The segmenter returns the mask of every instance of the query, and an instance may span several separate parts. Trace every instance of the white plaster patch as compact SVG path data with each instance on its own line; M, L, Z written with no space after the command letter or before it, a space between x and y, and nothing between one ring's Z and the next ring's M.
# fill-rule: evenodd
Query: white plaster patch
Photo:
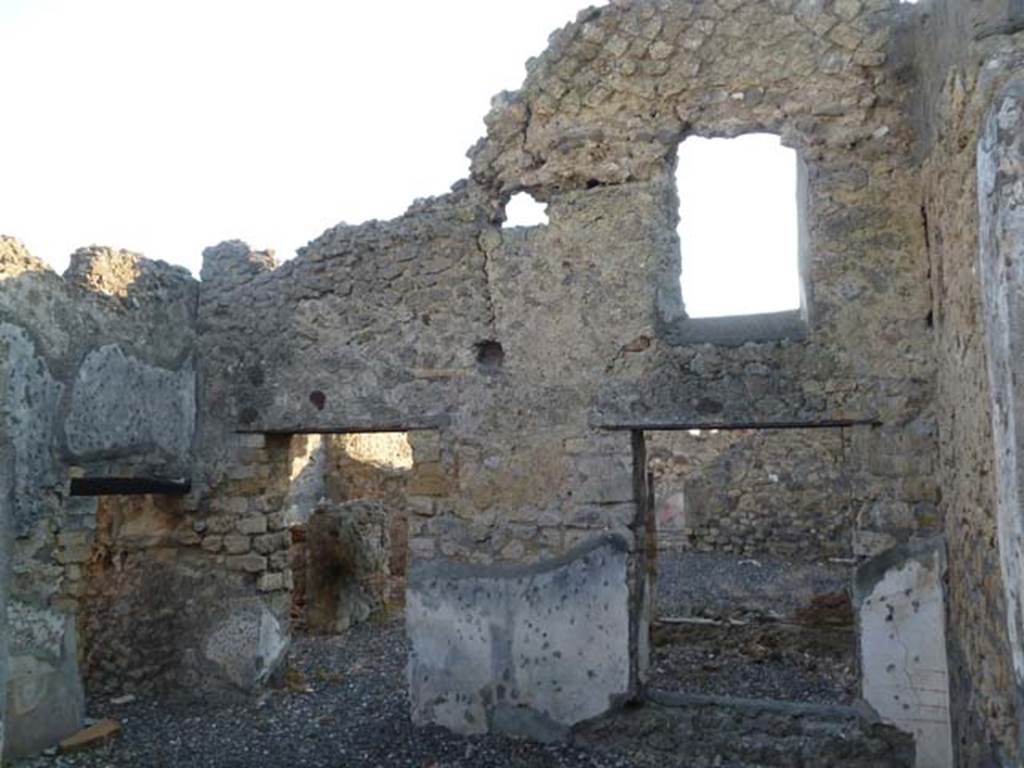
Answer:
M952 768L953 764L949 703L941 556L937 550L917 557L910 557L888 570L861 601L858 610L863 698L876 709L884 721L914 735L917 747L917 768Z
M68 617L51 609L33 606L17 600L10 600L7 611L7 624L12 652L16 654L30 651L35 655L57 662L60 658L68 623Z
M83 361L73 385L71 407L65 426L69 450L81 458L100 452L122 451L155 448L176 457L185 457L190 449L195 418L195 377L190 363L177 372L151 366L125 354L118 345L108 345L91 352Z
M7 355L0 363L0 375L6 376L4 401L0 403L0 414L14 450L15 464L13 507L14 528L17 535L26 535L37 518L37 511L34 505L41 489L52 485L57 481L53 454L54 420L63 387L53 379L43 359L37 355L35 345L23 328L6 323L0 323L0 350Z
M607 544L581 552L576 558L549 567L467 575L442 569L413 575L407 594L407 629L411 642L409 679L414 723L436 723L463 734L484 733L491 724L488 719L498 708L519 710L543 731L552 725L568 726L608 711L615 697L629 692L629 595L626 572L627 554L624 548Z
M77 661L77 642L74 619L66 615L11 603L9 614L15 618L14 634L9 661L6 703L6 757L29 755L51 746L61 739L80 728L84 714L84 693Z
M8 711L13 718L23 716L38 708L45 698L50 676L54 675L58 670L51 664L32 655L12 656L9 663L10 682L9 686Z
M1024 458L1019 448L1024 441L1024 421L1017 415L1024 402L1021 392L1021 341L1024 330L1024 302L1020 299L1024 278L1024 262L1018 257L1024 248L1024 181L1024 142L1018 129L1024 101L1024 80L1013 81L993 107L978 145L977 160L979 227L979 249L989 382L992 392L992 426L995 454L1000 565L1006 599L1008 641L1018 686L1024 686L1024 518L1021 511Z

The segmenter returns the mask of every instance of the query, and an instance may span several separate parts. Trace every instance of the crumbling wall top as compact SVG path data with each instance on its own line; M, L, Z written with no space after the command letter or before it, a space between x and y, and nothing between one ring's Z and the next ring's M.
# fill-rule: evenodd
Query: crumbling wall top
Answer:
M278 265L274 252L270 250L259 251L253 250L241 240L229 240L203 250L203 261L200 276L202 281L216 286L237 285L244 283L261 274L274 270Z
M889 64L893 31L905 10L894 0L615 0L610 5L581 12L576 21L551 36L548 51L528 63L528 74L521 91L497 95L487 119L488 136L471 150L473 179L503 195L526 188L543 196L545 187L564 189L651 179L687 133L728 136L758 130L781 133L787 145L804 146L826 143L847 146L897 133L896 118L888 108L898 107L901 91Z
M0 234L0 281L16 277L27 272L48 273L57 276L48 264L32 255L21 241L13 237Z

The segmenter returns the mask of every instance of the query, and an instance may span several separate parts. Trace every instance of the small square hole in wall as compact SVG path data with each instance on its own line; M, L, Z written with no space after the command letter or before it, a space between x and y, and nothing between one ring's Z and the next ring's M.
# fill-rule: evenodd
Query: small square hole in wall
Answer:
M730 139L687 138L679 148L677 178L680 203L681 290L687 317L696 318L748 315L782 312L801 308L800 245L797 179L798 159L795 150L782 146L779 136L768 134L749 134Z

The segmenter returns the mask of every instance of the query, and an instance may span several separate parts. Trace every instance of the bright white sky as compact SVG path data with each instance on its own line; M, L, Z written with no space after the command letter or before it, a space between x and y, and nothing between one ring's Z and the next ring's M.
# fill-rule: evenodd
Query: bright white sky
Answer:
M526 59L543 51L550 32L570 21L589 0L174 0L0 0L0 233L13 235L61 272L74 248L94 243L122 247L199 271L202 248L235 237L285 258L333 224L399 216L415 198L443 193L469 171L465 151L485 132L482 120L495 93L521 85ZM780 166L754 170L755 150L732 162L704 149L691 155L682 149L680 180L697 182L702 192L690 198L683 192L685 299L691 315L767 311L795 306L795 246L783 245L792 274L772 265L764 244L775 226L789 226L774 208L779 192L763 198L758 182ZM740 197L749 192L763 209L760 219L735 216ZM782 306L756 304L756 299L774 293L782 285ZM748 237L728 246L721 239L729 234Z
M677 173L680 208L679 238L682 256L682 283L684 304L690 318L780 311L799 308L797 192L797 158L794 150L782 147L779 137L768 134L751 134L732 139L687 138L680 146Z
M526 59L544 51L549 33L573 19L588 0L141 0L0 0L0 232L22 239L32 252L62 270L74 248L95 243L131 249L198 271L202 248L233 237L276 250L282 259L332 225L400 215L415 198L444 193L469 171L465 152L484 134L483 118L495 93L521 85Z

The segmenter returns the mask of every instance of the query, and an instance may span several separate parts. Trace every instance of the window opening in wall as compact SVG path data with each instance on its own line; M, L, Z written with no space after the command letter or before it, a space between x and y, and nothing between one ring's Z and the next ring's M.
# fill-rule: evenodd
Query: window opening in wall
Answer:
M832 428L792 429L698 429L645 432L647 470L653 486L657 572L650 684L656 689L747 698L850 704L859 694L854 623L849 591L854 565L852 555L855 518L844 430Z
M773 313L801 309L799 220L797 180L798 160L796 151L782 146L779 136L768 134L749 134L730 139L687 138L679 148L677 174L680 208L681 288L687 317L696 318Z
M525 192L520 192L513 195L505 207L505 217L504 228L517 227L530 227L548 225L548 220L545 204L536 200L529 194Z

